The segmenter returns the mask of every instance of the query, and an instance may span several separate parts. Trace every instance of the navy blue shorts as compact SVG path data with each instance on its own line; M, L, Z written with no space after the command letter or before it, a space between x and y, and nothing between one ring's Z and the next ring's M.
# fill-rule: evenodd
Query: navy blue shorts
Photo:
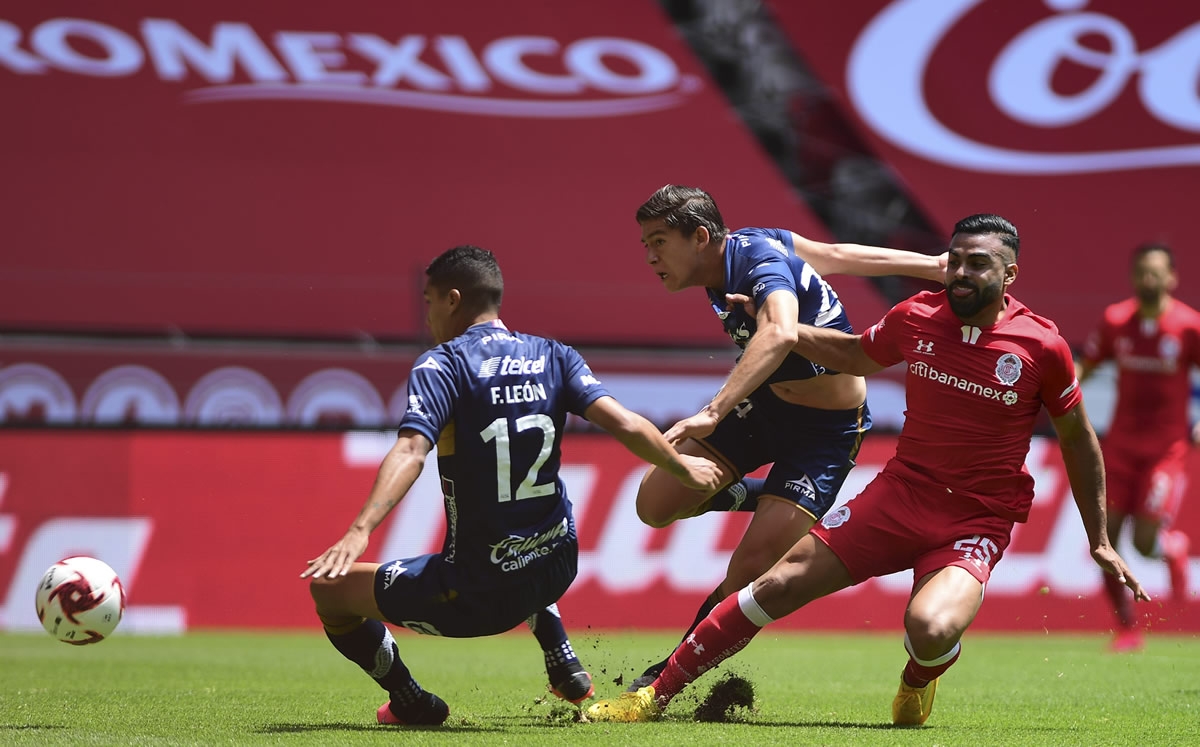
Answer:
M487 636L511 630L537 612L558 601L567 590L577 573L578 545L573 539L561 543L553 552L517 572L498 579L494 567L478 573L446 561L442 553L386 562L376 572L374 586L376 603L388 622L406 627L418 633L459 638Z
M833 504L845 478L853 466L864 434L871 426L870 414L866 404L851 410L824 410L792 404L780 399L764 385L720 422L713 433L702 441L731 463L741 476L773 462L766 480L764 493L793 501L815 519L821 519Z

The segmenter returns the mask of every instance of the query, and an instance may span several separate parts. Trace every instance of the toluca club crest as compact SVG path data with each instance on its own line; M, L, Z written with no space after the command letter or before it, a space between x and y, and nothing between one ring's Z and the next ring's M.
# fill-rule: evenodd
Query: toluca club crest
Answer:
M1019 357L1011 353L1006 353L999 358L996 365L995 373L997 378L1002 384L1009 385L1013 385L1021 376L1022 363Z

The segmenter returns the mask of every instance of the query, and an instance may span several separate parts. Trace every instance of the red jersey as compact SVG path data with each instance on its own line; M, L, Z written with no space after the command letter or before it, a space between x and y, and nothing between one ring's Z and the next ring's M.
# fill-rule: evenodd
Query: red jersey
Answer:
M965 325L952 311L945 291L922 292L895 306L862 336L862 346L869 357L884 366L907 362L905 422L898 440L897 452L886 468L912 479L933 483L946 493L962 495L978 500L999 516L1018 522L1026 519L1033 499L1033 481L1024 464L1039 411L1044 404L1052 417L1064 415L1082 401L1070 348L1051 321L1035 314L1008 294L1005 316L990 328Z
M1190 396L1190 367L1200 364L1200 313L1177 299L1171 299L1162 315L1157 319L1144 319L1139 315L1137 299L1131 298L1106 307L1100 327L1090 335L1083 349L1084 359L1093 365L1114 358L1118 370L1117 399L1112 421L1105 440L1105 449L1129 450L1150 454L1163 452L1174 443L1190 439L1188 411Z

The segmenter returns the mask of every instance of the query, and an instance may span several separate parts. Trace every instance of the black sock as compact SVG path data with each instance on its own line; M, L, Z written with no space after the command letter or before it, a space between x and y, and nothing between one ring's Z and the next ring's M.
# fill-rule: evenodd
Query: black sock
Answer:
M745 477L739 481L732 484L709 499L709 511L729 511L752 512L756 510L758 497L763 493L766 479Z
M719 596L719 588L706 597L706 598L698 610L696 616L691 625L684 634L681 640L686 640L696 628L720 602L724 598ZM650 666L644 671L643 676L652 676L656 677L665 669L669 656L668 658Z
M546 669L552 683L570 674L569 665L579 662L564 629L556 604L553 604L528 618L527 623L543 651Z
M400 705L414 703L422 697L423 691L399 656L397 647L391 633L381 621L366 618L363 623L348 633L336 635L326 632L327 638L342 655L359 666L383 688L388 691L393 701Z

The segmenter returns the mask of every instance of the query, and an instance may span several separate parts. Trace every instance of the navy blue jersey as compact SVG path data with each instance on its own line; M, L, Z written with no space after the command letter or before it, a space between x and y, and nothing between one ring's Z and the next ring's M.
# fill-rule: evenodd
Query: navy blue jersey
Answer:
M498 320L473 326L461 335L424 353L414 364L408 384L408 407L399 428L416 430L437 445L439 470L446 511L447 532L442 551L447 562L502 574L521 569L548 553L565 538L575 536L571 509L559 471L564 424L568 412L580 415L597 399L608 394L579 353L565 344L535 336L511 332Z
M811 266L796 254L789 229L742 228L727 237L725 247L725 288L718 291L707 289L711 304L733 341L743 350L757 329L756 319L737 304L730 310L724 297L725 293L736 293L751 297L760 309L769 293L782 290L796 296L799 306L798 321L803 324L836 329L849 333L853 330L835 291ZM823 367L791 351L765 383L805 379L838 372Z

